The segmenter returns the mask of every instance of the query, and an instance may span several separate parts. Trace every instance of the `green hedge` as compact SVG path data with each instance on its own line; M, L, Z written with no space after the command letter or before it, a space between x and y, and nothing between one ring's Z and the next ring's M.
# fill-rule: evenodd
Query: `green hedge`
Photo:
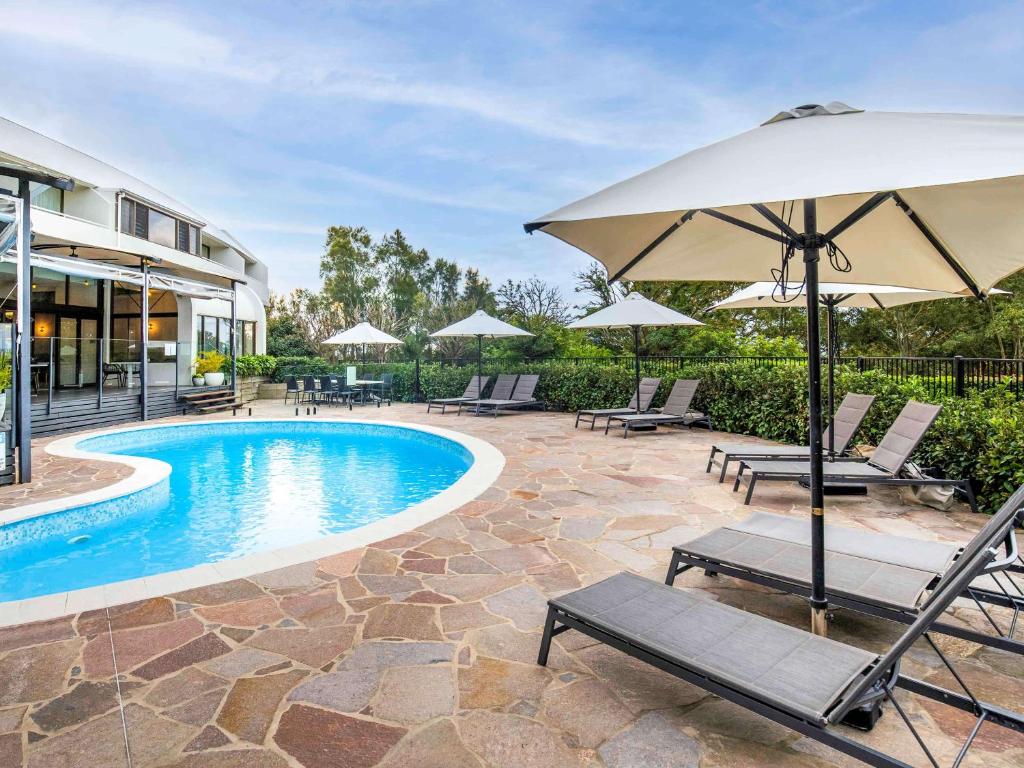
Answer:
M243 355L237 357L236 362L237 375L242 376L272 376L277 368L278 361L275 357L268 355ZM230 372L230 359L225 364L226 372Z
M1024 479L1024 406L1011 392L999 387L959 398L931 396L925 381L915 378L899 381L879 371L860 373L852 369L839 370L836 382L836 403L850 390L877 397L856 441L875 445L909 399L940 403L944 409L913 457L921 466L934 467L946 476L972 478L982 508L993 511ZM807 442L806 366L798 365L759 367L742 361L693 364L680 370L658 370L653 363L642 374L662 376L663 382L654 405L663 404L674 378L698 378L702 381L693 406L711 416L716 429L786 442ZM554 410L573 411L585 408L619 407L629 400L634 384L633 370L628 366L598 361L582 363L528 362L485 362L484 374L494 377L501 373L537 373L541 377L535 394ZM424 363L420 367L421 399L460 396L476 368ZM416 363L358 364L360 375L393 374L395 400L413 402ZM278 358L272 374L276 382L289 375L343 373L348 364L337 364L318 358Z

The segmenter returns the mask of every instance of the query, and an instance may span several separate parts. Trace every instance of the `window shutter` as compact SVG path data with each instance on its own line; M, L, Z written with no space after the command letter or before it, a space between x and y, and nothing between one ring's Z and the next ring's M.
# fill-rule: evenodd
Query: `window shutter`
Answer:
M149 228L148 225L148 215L149 211L147 207L138 203L134 203L135 214L134 221L134 232L135 236L144 239L148 239Z
M186 223L179 220L177 223L177 249L180 251L189 252L189 225Z

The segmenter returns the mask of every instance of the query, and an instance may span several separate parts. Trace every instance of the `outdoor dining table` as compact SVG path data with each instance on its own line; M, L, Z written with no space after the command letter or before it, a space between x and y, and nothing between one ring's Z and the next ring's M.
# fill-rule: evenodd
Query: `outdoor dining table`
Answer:
M365 404L368 402L379 402L380 398L374 396L372 392L369 392L369 388L373 386L380 386L384 384L383 380L361 379L356 379L351 383L356 387L361 388L361 393L359 401L360 404ZM370 398L368 401L365 395L370 394Z

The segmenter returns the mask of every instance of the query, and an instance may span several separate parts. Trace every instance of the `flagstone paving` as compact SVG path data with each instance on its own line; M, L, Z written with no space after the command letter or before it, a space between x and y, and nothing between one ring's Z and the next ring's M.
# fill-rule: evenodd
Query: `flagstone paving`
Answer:
M535 664L546 599L627 568L661 580L673 544L750 513L736 494L703 471L712 436L703 431L662 431L625 440L573 428L566 414L526 414L489 420L425 413L422 405L321 413L320 418L386 419L439 425L477 435L497 445L508 461L498 481L478 499L419 529L359 550L271 573L60 619L0 629L0 768L123 767L146 768L546 768L657 768L857 765L829 749L570 631L556 639L547 668ZM830 501L829 519L866 529L965 542L984 520L959 508L947 514L906 503L887 488L868 497ZM1024 709L1024 663L1015 656L944 638L942 644L989 700L1005 706ZM678 586L800 627L808 620L803 601L726 579L688 572ZM37 464L33 486L0 493L0 507L111 483L125 473L114 465L45 460ZM909 714L949 765L971 726L971 717L904 694ZM1024 736L986 724L966 765L1006 768L1024 764ZM831 624L831 636L876 651L899 635L898 626L841 611ZM863 740L914 765L927 764L911 736L891 712ZM755 508L804 514L807 496L793 486L766 483ZM914 675L952 685L938 660L922 645L909 654L905 667ZM260 402L255 415L289 416L282 406ZM960 607L955 619L980 625L981 618Z

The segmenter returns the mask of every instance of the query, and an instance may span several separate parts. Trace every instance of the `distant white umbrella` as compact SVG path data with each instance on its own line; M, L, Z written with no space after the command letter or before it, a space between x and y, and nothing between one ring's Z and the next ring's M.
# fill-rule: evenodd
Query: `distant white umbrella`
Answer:
M485 336L492 338L532 336L535 335L492 316L481 310L477 310L470 316L430 334L431 337L476 337L478 342L478 398L482 395L480 389L482 385L482 340Z
M827 385L828 401L827 408L829 413L834 413L834 364L839 351L836 317L836 307L883 309L927 301L960 298L971 298L972 294L966 290L955 292L922 290L898 286L869 285L850 283L819 283L820 304L828 310L827 317L828 379ZM779 284L771 281L760 281L740 289L725 299L713 305L709 310L736 309L782 309L804 296L804 285L800 283ZM834 454L834 430L830 430L828 451L830 456ZM1002 290L993 288L988 292L989 296L1009 293Z
M400 345L404 342L374 327L369 323L364 321L325 340L323 344L340 345L362 345L363 361L365 365L366 346L387 346Z
M590 328L631 328L633 333L635 382L637 407L639 410L641 377L639 351L639 332L641 327L656 326L702 326L704 323L655 302L635 292L631 292L621 301L614 303L568 325L569 328L579 329Z
M526 231L541 230L592 255L606 266L611 280L760 280L773 275L781 282L806 279L810 430L812 629L825 633L824 516L818 303L820 273L827 280L886 285L910 283L912 287L983 295L1003 278L1024 266L1024 117L864 112L834 101L826 106L808 105L777 114L760 127L691 152L525 224ZM792 217L799 203L802 215L794 225Z

